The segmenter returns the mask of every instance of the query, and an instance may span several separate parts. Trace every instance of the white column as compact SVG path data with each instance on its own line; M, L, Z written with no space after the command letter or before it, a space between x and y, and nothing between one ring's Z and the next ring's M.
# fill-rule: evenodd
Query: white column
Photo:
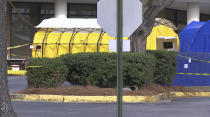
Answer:
M187 4L187 22L188 24L192 22L193 21L200 21L200 4L198 3L190 2L188 3Z
M55 3L55 17L58 18L67 18L67 0L56 0Z

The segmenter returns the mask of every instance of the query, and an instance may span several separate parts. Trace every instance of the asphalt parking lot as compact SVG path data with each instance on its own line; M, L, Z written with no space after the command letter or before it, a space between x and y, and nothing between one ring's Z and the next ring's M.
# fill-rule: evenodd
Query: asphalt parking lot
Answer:
M116 104L114 103L103 103L99 104L93 103L58 103L38 102L12 102L13 105L16 113L17 113L19 117L94 117L115 117L116 115ZM123 109L123 117L209 117L210 113L210 98L199 98L189 99L185 98L187 99L177 99L170 101L162 103L136 103L124 104ZM9 76L8 81L10 93L15 91L22 90L26 88L27 88L27 81L25 76Z
M17 91L22 90L28 87L27 80L26 81L26 76L8 76L8 82L9 92L11 93Z
M13 102L13 105L16 112L19 116L20 117L116 117L116 104L112 103L105 104L85 103L55 103L33 102ZM144 103L126 104L123 105L123 117L209 117L210 113L210 99L208 98L198 98L194 99L177 99L171 102L159 103L147 103L149 104Z

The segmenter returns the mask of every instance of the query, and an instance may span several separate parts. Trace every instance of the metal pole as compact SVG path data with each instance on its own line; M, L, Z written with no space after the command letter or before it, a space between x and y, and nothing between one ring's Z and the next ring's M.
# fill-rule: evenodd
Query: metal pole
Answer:
M122 51L122 46L123 24L123 0L117 0L117 24L116 22L117 30L117 112L118 110L117 115L117 117L122 117L122 94L123 78L122 72L123 70L123 64L122 60L123 62Z

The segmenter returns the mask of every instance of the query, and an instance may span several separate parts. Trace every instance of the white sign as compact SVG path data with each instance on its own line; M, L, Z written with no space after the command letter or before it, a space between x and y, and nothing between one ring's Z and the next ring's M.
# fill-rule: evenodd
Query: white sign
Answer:
M117 44L116 40L109 40L109 51L112 52L116 52L117 51L116 42ZM130 52L130 40L123 40L123 51L126 52Z
M184 64L184 68L187 69L188 69L188 64Z
M190 64L192 61L192 59L190 57L188 61Z
M127 37L131 36L134 31L142 24L142 4L140 0L123 0L123 37ZM116 32L116 15L117 13L116 8L117 0L100 0L97 4L97 10L98 24L103 28L105 32L109 34L109 36L116 37L117 33Z

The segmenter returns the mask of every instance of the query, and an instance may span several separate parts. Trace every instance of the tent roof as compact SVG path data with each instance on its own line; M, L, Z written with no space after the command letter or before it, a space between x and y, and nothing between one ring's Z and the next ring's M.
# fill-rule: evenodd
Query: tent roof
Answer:
M205 26L203 25L207 23L205 22L200 22L195 21L191 22L186 28L185 27L183 31L190 30L194 30L198 31L202 26Z
M207 22L200 22L194 21L189 24L189 25L184 28L180 34L180 37L183 37L184 40L193 39L193 36L194 38L199 31L205 24Z
M194 21L192 22L188 25L188 26L184 28L182 32L181 32L179 36L180 36L180 51L183 52L203 52L208 51L210 52L210 50L207 49L204 45L208 43L208 39L207 39L210 34L209 32L210 28L210 21L206 22L198 22Z
M157 39L164 39L168 41L169 40L175 40L176 38L177 42L177 51L179 51L179 38L175 31L171 28L164 25L161 25L153 27L151 34L147 37L146 49L149 50L156 50L158 49L157 46L158 45L160 44L157 42Z
M46 19L41 22L38 26L35 27L37 28L102 28L98 25L97 20L98 19L89 19L73 18L49 18L51 19Z

